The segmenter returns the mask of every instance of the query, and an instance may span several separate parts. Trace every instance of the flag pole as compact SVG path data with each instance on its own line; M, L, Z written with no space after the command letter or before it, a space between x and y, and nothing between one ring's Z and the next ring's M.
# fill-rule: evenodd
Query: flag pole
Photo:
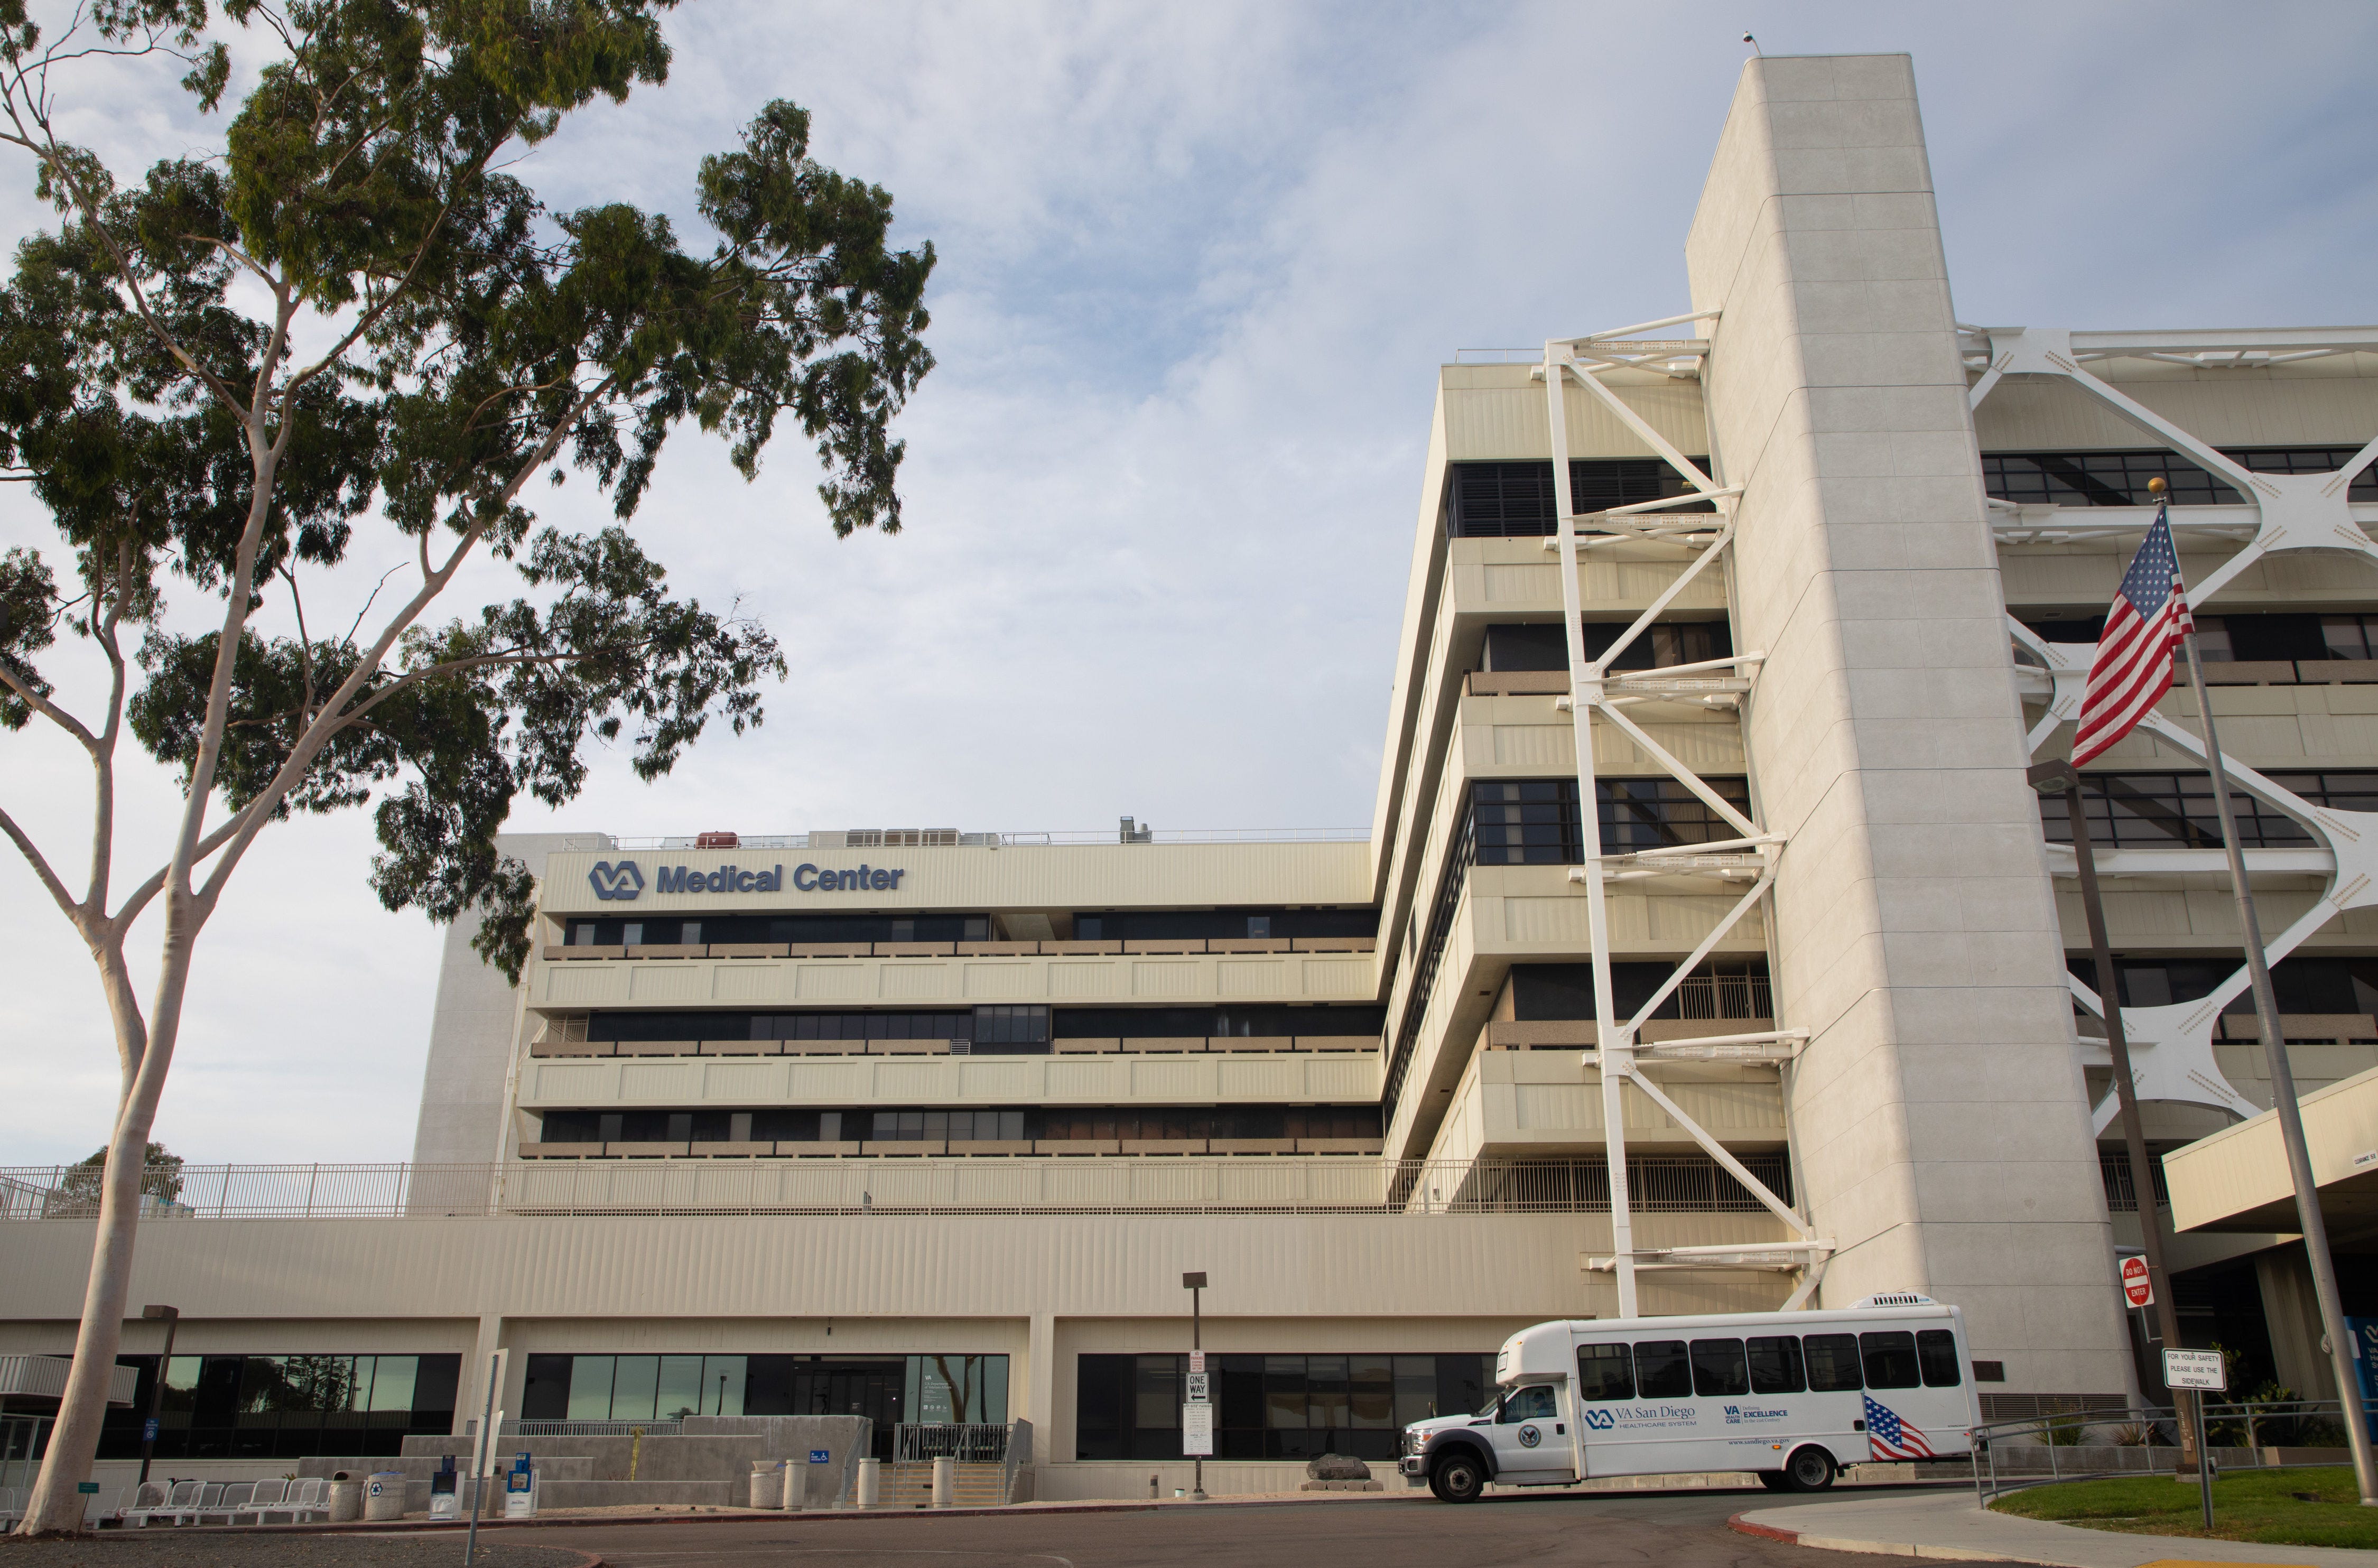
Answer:
M2324 1345L2330 1357L2362 1505L2378 1507L2378 1466L2360 1398L2359 1347L2344 1324L2339 1292L2252 895L2248 880L2193 623L2183 638L2228 865L2240 916L2250 983L2271 1079L2275 1112L2281 1134L2321 1318ZM2150 490L2161 491L2165 484L2159 477L2150 482Z
M2166 1348L2181 1347L2174 1295L2166 1258L2165 1217L2155 1198L2154 1168L2147 1152L2122 1018L2118 975L2112 959L2090 835L2084 810L2081 775L2068 760L2034 765L2027 773L2033 788L2043 795L2063 794L2079 874L2084 913L2091 943L2101 1016L2106 1025L2113 1083L2141 1224L2143 1247L2154 1297L2156 1327ZM2195 1422L2188 1418L2174 1390L2181 1475L2195 1473L2202 1460Z

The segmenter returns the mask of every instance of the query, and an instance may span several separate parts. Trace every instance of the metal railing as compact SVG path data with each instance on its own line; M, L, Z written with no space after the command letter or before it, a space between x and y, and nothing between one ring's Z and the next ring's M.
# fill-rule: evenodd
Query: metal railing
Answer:
M1976 1497L1981 1502L2011 1490L2129 1474L2153 1474L2175 1469L2180 1454L2180 1421L2190 1418L2168 1409L2142 1405L2112 1409L2079 1409L1986 1425L1973 1429L1971 1458ZM2346 1450L2339 1401L2249 1401L2207 1405L2204 1414L2210 1455L2217 1474L2221 1468L2281 1468L2344 1463L2337 1457L2280 1461L2267 1457L2276 1450L2311 1448Z
M895 1428L895 1462L916 1463L948 1456L963 1463L1001 1463L1006 1459L1010 1428L1001 1423L899 1423Z
M618 1419L525 1419L507 1418L498 1423L498 1440L514 1438L674 1436L681 1434L681 1420L671 1418ZM476 1417L466 1419L464 1435L475 1438L479 1423Z
M1607 1168L1599 1159L1411 1161L1316 1155L1207 1157L1120 1155L1090 1157L581 1160L456 1165L366 1164L182 1165L174 1200L147 1212L160 1222L240 1219L707 1214L900 1214L1291 1212L1443 1215L1607 1212ZM1710 1161L1682 1158L1637 1162L1630 1202L1652 1212L1759 1212L1760 1205ZM85 1220L96 1215L96 1199L60 1166L0 1169L11 1198L0 1218ZM1753 1154L1745 1161L1771 1185L1784 1181L1782 1155Z

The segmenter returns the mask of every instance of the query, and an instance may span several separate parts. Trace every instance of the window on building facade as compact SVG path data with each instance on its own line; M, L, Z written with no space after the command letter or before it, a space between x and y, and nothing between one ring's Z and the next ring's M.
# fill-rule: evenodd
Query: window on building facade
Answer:
M2243 613L2195 617L2200 656L2206 663L2364 660L2378 658L2378 616L2357 613ZM2048 642L2089 644L2096 641L2102 633L2103 616L2065 619L2024 617L2024 624ZM2183 664L2178 678L2186 679Z
M1730 626L1724 620L1658 621L1627 645L1612 666L1616 669L1643 670L1725 657L1733 653ZM1493 624L1487 627L1483 645L1484 668L1491 672L1567 670L1568 651L1560 621ZM1603 655L1631 621L1590 621L1582 627L1582 651L1589 661Z
M2081 796L2091 843L2119 848L2219 848L2222 842L2217 805L2208 775L2203 772L2089 772ZM2300 772L2272 770L2271 780L2313 804L2357 812L2378 812L2378 770L2332 770ZM2292 816L2233 786L2231 802L2241 846L2283 847L2310 844L2312 835ZM2063 796L2040 796L2041 828L2048 843L2069 844L2072 840L2069 809Z
M1082 911L1073 913L1073 935L1076 940L1136 941L1275 938L1363 938L1375 936L1379 918L1376 908L1346 909L1262 909Z
M2298 954L2271 965L2274 990L2282 1014L2352 1015L2378 1013L2378 957L2323 957ZM2167 958L2116 955L2120 1003L2126 1007L2152 1007L2197 1000L2238 971L2243 960L2234 955L2216 958ZM2096 988L2096 962L2087 953L2067 953L2067 964L2073 975ZM2250 1015L2254 1008L2251 995L2243 991L2224 1006L2227 1015Z
M2020 503L2070 506L2152 506L2158 500L2148 488L2149 480L2160 477L2167 481L2168 500L2175 505L2242 504L2242 497L2225 481L2169 449L2094 452L1982 453L1985 489L1993 497ZM2351 447L2226 448L2223 453L2251 471L2285 474L2334 472L2352 459L2359 449ZM2378 464L2357 474L2348 493L2353 501L2378 501Z
M1008 1418L1008 1358L1003 1355L928 1353L867 1357L772 1355L533 1355L527 1357L522 1418L533 1420L668 1421L692 1415L862 1415L873 1418L875 1456L893 1458L896 1429L905 1424L1005 1424Z
M175 1356L165 1374L155 1456L161 1459L285 1459L324 1454L395 1455L406 1435L445 1433L451 1429L461 1356L306 1354ZM118 1459L139 1455L142 1425L156 1390L158 1357L124 1356L117 1360L138 1370L132 1406L109 1410L103 1425L99 1458Z
M1209 1355L1207 1363L1213 1381L1217 1459L1303 1459L1328 1452L1383 1461L1394 1459L1402 1426L1438 1415L1474 1410L1491 1397L1488 1355ZM1084 1355L1076 1362L1075 1458L1079 1460L1159 1460L1181 1458L1179 1421L1187 1357L1171 1355Z
M1548 537L1555 533L1556 498L1552 462L1551 461L1466 462L1447 465L1447 526L1451 538ZM1571 502L1580 513L1687 494L1691 486L1663 459L1573 459L1570 463ZM1712 502L1693 501L1667 509L1678 513L1713 511ZM1706 473L1708 459L1693 456L1690 461Z

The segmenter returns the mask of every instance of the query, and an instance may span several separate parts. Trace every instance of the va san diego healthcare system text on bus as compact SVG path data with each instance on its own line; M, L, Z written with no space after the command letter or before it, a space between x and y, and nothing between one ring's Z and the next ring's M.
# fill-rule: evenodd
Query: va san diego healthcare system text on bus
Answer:
M1426 1485L1445 1502L1473 1502L1487 1486L1560 1486L1591 1477L1752 1471L1771 1490L1822 1490L1846 1464L1916 1462L1966 1453L1982 1415L1969 1378L1965 1331L1960 1309L1908 1294L1872 1297L1845 1310L1552 1321L1513 1334L1498 1352L1495 1397L1483 1410L1416 1422L1404 1429L1400 1467L1410 1486Z

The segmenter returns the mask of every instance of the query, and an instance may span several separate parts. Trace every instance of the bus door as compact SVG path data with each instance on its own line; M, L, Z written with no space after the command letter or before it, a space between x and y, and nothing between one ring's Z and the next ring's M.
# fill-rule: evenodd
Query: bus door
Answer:
M1501 1401L1493 1425L1487 1429L1497 1465L1496 1481L1505 1484L1533 1484L1570 1479L1570 1443L1555 1385L1529 1384L1507 1391Z

